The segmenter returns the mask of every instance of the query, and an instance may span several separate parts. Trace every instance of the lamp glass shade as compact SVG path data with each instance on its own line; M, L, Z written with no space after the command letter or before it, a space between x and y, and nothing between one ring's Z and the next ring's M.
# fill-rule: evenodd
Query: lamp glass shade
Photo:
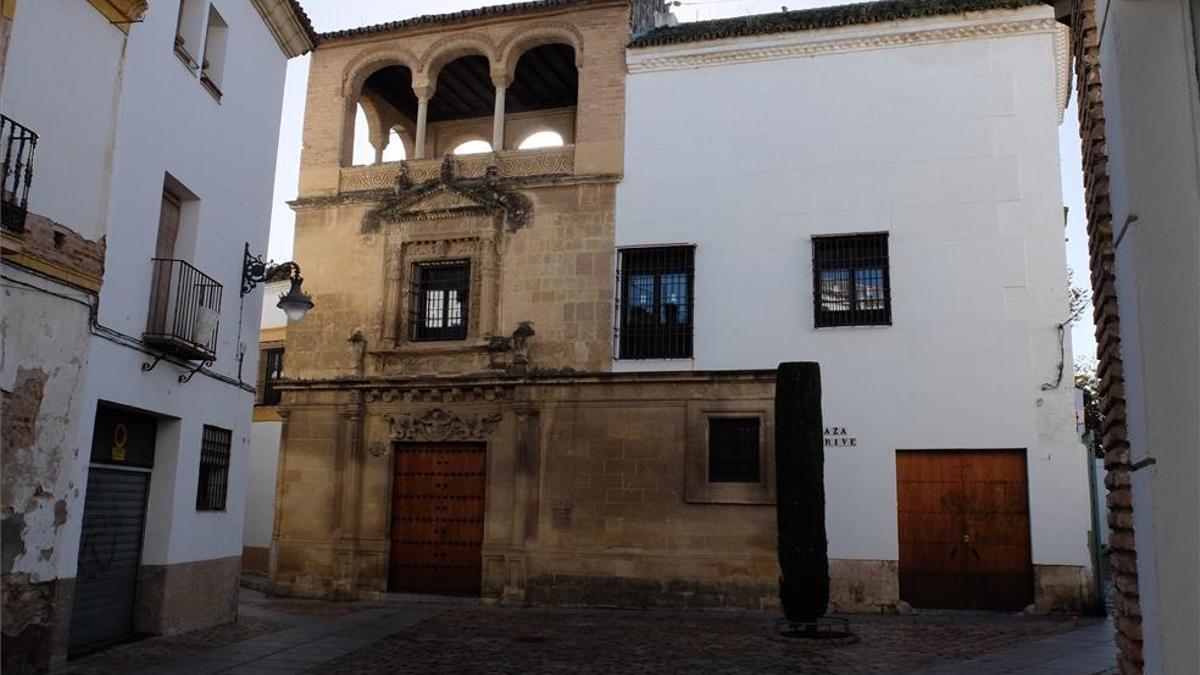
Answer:
M289 321L299 321L304 317L307 311L311 309L314 305L310 297L303 293L300 289L300 283L294 279L288 293L280 296L277 307L284 311Z

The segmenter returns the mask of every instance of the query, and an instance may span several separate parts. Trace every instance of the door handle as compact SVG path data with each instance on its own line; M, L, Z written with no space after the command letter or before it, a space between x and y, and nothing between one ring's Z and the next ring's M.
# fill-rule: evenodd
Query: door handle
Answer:
M971 537L970 534L963 534L962 537L962 542L964 543L968 543L968 545L971 541Z

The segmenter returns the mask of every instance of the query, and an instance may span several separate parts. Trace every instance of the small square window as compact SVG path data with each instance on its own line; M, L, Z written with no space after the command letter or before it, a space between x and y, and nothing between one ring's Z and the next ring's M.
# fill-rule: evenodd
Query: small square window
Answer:
M814 307L816 327L867 325L891 325L891 318L888 234L879 234L817 237L813 240Z
M709 418L708 469L708 481L715 483L760 483L759 418Z
M465 340L468 333L468 300L470 280L470 262L465 260L416 263L413 268L413 280L410 290L410 307L411 339L416 340Z
M196 509L200 511L220 511L225 509L228 485L232 430L206 425L203 430Z

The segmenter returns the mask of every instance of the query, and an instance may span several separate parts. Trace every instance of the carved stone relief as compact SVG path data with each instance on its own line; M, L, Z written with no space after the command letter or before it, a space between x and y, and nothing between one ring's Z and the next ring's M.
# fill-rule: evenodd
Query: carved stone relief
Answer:
M384 420L388 423L392 440L419 440L434 441L457 440L482 440L492 433L502 419L502 413L498 412L484 415L470 416L460 416L441 408L433 408L418 415L409 414L401 415L385 415Z

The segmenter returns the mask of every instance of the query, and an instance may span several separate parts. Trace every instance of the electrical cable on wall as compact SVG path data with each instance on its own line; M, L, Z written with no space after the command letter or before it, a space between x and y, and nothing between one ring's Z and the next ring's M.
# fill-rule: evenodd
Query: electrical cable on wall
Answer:
M1087 305L1083 303L1063 322L1056 324L1060 354L1057 366L1057 375L1053 383L1048 382L1041 384L1041 390L1046 391L1058 389L1061 384L1064 375L1065 365L1065 341L1066 327L1075 321L1082 311Z
M72 302L88 308L89 318L89 326L91 334L150 356L163 356L166 361L181 368L190 369L190 365L172 357L167 357L144 347L140 339L102 325L98 322L96 305L72 296L47 289L1 274L0 278L14 287L20 287ZM255 393L254 387L238 380L209 370L202 367L198 372L208 377L251 393ZM29 273L57 283L61 281L32 270L27 270Z

